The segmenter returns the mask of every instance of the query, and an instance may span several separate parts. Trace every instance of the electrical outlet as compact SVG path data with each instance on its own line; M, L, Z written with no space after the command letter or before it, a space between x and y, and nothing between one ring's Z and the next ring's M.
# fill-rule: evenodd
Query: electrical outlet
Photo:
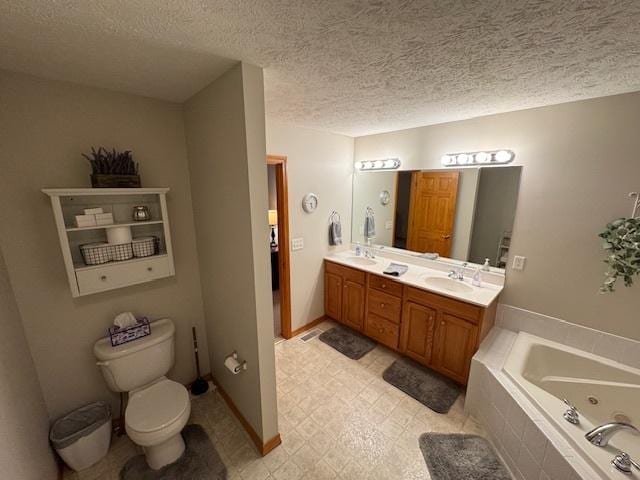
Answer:
M385 222L385 229L387 230L391 230L393 227L393 222L390 220L389 220Z
M304 239L301 237L297 238L295 238L291 240L291 247L292 251L295 251L300 250L304 248Z
M520 271L524 270L525 266L526 257L522 256L514 256L513 260L512 269Z

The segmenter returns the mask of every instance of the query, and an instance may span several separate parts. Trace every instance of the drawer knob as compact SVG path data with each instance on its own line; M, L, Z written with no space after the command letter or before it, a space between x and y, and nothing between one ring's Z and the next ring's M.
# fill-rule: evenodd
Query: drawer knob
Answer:
M385 308L385 304L383 303L381 303L380 306L381 308Z
M443 321L441 321L441 325L443 325L444 327L445 323L444 321Z
M379 333L382 333L380 334L384 333L384 329L382 328L380 328L379 331Z
M151 266L147 267L147 271L151 272L152 270L153 272L153 267L149 267Z
M386 283L385 285L384 283L380 286L384 289L386 289L387 285L386 287Z
M103 281L106 281L107 280L107 276L105 275L103 275L99 278Z

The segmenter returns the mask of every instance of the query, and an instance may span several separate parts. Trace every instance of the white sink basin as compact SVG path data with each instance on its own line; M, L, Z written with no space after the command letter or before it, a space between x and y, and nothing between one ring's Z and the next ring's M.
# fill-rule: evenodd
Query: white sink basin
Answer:
M425 284L432 287L458 293L469 293L473 292L473 288L469 286L458 280L448 278L438 277L425 277L424 280Z
M369 258L363 257L353 256L351 256L347 258L347 260L355 264L365 266L371 266L376 264L377 262L376 261Z

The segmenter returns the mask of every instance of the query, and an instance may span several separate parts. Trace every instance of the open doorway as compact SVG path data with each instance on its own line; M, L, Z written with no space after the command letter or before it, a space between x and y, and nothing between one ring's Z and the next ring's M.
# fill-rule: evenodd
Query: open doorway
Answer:
M291 303L290 280L289 233L288 206L287 159L283 156L267 155L267 161L269 188L269 241L271 253L271 270L274 322L274 338L276 342L282 338L287 339L291 337Z

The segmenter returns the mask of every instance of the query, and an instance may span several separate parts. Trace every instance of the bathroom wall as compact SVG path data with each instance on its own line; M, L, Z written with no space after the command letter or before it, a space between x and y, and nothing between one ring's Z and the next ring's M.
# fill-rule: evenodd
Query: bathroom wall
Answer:
M169 377L186 384L195 378L191 333L191 326L196 325L199 329L201 362L204 373L209 372L208 353L203 322L204 316L197 259L181 105L60 82L56 82L4 71L0 75L0 89L3 93L0 124L2 150L0 154L0 241L49 414L54 418L85 403L99 399L109 399L116 408L117 396L109 392L97 367L92 351L93 343L103 335L117 313L127 310L153 318L170 317L177 326L176 345L176 364ZM94 295L72 299L69 289L49 199L40 190L46 187L88 187L90 168L80 154L89 150L92 145L131 149L139 164L143 186L170 186L168 202L176 270L174 277Z
M355 161L370 158L400 157L404 169L440 168L439 159L443 153L511 147L517 154L514 164L523 166L511 253L527 257L526 269L521 272L508 268L506 288L501 297L502 303L556 317L573 323L640 340L637 316L640 305L639 284L629 288L619 285L615 294L602 295L598 293L606 266L602 261L605 257L598 234L610 220L631 214L631 203L626 194L639 189L640 175L640 136L636 133L640 120L640 92L478 118L469 120L362 137L355 139Z
M512 231L514 218L517 207L517 202L520 171L516 168L489 168L481 170L476 210L475 224L473 230L469 261L483 265L486 258L490 258L491 264L495 266L497 261L497 249L503 232Z
M0 463L2 470L2 478L26 480L55 480L58 474L58 467L48 441L49 420L42 392L38 382L34 363L26 339L20 316L10 283L3 255L0 250L0 338L0 414L0 436L3 440L0 452Z
M450 256L455 259L468 260L470 251L472 232L474 225L474 218L478 188L479 171L475 169L460 170L456 207L456 211L453 230L453 236Z
M397 172L355 172L352 214L352 232L344 232L345 241L359 242L364 245L366 241L364 234L364 226L367 207L373 208L374 213L376 235L372 243L391 246L393 242L393 224L395 220L395 211ZM388 205L382 205L380 201L380 193L385 190L389 192L390 198Z
M323 257L336 249L344 248L350 242L351 220L351 202L354 140L350 137L281 124L267 119L267 153L275 155L285 155L288 160L288 182L290 235L291 239L302 237L304 241L304 249L291 252L292 326L293 331L322 316L324 311ZM338 211L342 219L343 247L330 247L328 243L328 219L332 210ZM319 205L316 211L310 214L304 212L301 205L302 197L311 191L319 196Z
M268 206L269 210L275 210L277 207L277 198L276 175L276 167L273 165L267 165L268 177Z
M265 138L262 69L246 64L238 64L185 103L184 112L200 269L212 369L214 376L258 435L266 442L277 434L277 421L275 379L275 365L267 216L268 196ZM234 351L248 363L248 369L235 376L224 368L224 359Z

